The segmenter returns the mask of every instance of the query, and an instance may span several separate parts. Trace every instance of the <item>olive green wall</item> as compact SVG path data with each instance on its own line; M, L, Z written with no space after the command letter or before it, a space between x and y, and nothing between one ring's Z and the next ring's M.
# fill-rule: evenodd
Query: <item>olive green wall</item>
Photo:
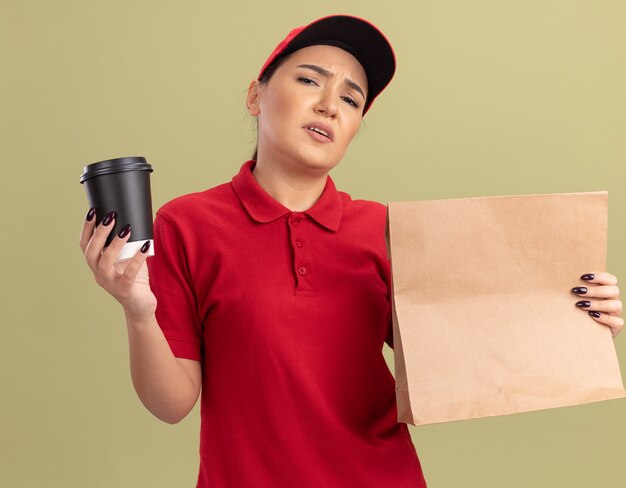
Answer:
M350 13L371 19L386 33L396 50L399 65L394 81L374 105L346 158L332 174L338 187L359 198L387 201L490 195L608 190L610 205L608 270L626 281L625 163L626 145L626 4L621 0L488 0L291 2L131 1L2 1L0 44L3 75L0 79L0 138L2 223L2 318L0 349L0 487L163 487L194 486L197 469L198 410L176 427L157 421L139 402L130 383L125 327L120 306L94 283L78 247L78 234L88 205L78 178L84 164L113 157L143 154L155 168L152 178L155 208L176 196L228 181L254 148L254 126L244 109L244 91L273 47L291 28L330 13ZM623 399L581 406L410 429L430 487L527 488L626 486L623 459L626 418ZM624 336L615 343L624 367ZM392 366L391 349L384 352Z

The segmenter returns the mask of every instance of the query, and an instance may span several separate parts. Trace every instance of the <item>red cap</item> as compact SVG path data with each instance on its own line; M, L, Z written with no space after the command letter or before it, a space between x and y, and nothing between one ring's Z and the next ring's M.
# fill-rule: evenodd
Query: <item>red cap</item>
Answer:
M332 45L343 49L351 54L358 60L365 70L368 81L368 95L365 105L363 115L367 112L374 100L390 82L395 72L395 55L389 42L379 29L369 22L357 17L345 15L332 15L318 19L307 25L295 28L281 41L271 54L262 67L258 77L260 79L270 65L280 57L285 56L305 47L315 45Z

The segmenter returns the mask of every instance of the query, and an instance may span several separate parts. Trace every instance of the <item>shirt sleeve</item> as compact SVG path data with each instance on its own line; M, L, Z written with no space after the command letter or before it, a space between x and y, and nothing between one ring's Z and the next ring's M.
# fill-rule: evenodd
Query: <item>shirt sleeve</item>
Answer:
M158 211L154 223L154 255L147 259L151 288L157 299L156 318L173 353L177 357L200 361L202 356L202 327L198 318L196 297L189 270L189 264L185 250L185 245L182 233L172 219Z

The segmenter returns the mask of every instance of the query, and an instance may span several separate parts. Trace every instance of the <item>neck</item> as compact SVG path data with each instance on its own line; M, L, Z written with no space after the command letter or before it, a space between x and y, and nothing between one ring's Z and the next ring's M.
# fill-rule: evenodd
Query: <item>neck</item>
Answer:
M253 176L262 188L277 201L292 211L305 211L309 209L317 202L323 191L327 181L328 173L312 172L307 173L292 169L278 164L274 164L262 158L258 158L253 172Z

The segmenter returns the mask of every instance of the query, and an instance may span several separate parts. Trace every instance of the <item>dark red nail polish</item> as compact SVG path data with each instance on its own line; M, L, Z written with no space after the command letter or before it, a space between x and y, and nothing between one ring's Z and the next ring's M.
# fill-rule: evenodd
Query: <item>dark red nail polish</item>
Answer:
M149 249L150 247L150 241L146 241L142 246L140 250L141 252L145 254Z
M599 318L601 315L601 313L596 311L588 311L589 315L594 316L592 317Z
M116 212L115 211L111 211L105 216L102 222L102 225L107 226L109 225L116 216Z
M574 293L579 294L586 294L588 290L586 287L575 287L570 290Z
M595 277L595 275L593 274L585 274L580 277L583 280L589 281L594 279Z
M90 222L92 221L94 217L96 212L95 207L91 207L86 215L86 220Z
M118 234L118 235L119 238L123 238L127 236L131 229L131 225L129 224L128 224L124 226Z
M578 301L576 304L576 306L583 308L587 308L587 307L591 306L591 302L589 301Z

